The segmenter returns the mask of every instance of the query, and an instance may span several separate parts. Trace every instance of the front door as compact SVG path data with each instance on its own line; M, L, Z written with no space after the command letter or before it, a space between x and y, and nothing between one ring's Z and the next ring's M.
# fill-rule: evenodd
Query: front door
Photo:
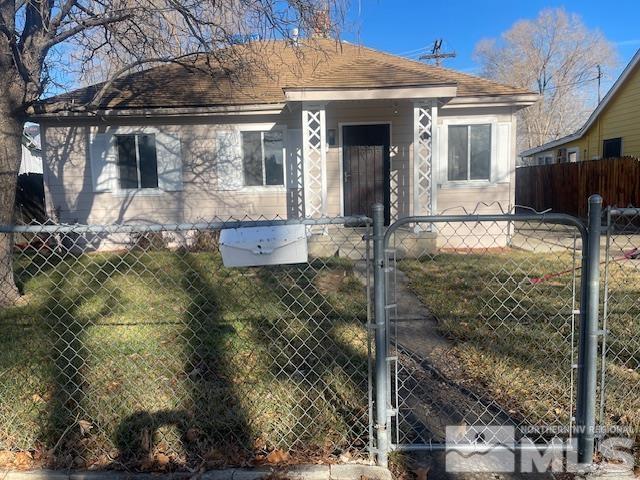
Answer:
M382 125L365 125L343 126L342 131L343 156L344 210L345 216L362 215L372 216L372 206L376 203L382 203L384 207L385 224L389 224L390 214L389 166L390 162L390 126Z

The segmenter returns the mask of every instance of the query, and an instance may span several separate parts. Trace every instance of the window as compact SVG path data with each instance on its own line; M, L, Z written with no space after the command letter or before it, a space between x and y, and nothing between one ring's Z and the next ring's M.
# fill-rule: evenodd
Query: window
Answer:
M127 135L116 135L117 153L117 160L120 189L158 188L158 180L155 134L129 134Z
M242 136L243 166L245 186L280 186L284 185L284 166L283 143L283 135L282 131L243 131Z
M566 163L567 161L567 152L566 148L559 148L556 153L557 153L557 162L555 163Z
M614 138L610 139L605 139L603 142L603 158L617 158L621 156L622 150L621 146L622 140L621 138Z
M448 181L481 180L490 180L491 160L491 124L481 125L449 125L448 130Z

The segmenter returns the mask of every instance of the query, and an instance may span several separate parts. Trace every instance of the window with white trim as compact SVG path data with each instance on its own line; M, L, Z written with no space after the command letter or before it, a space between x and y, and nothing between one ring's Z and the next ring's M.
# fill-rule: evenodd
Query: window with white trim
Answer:
M448 181L490 180L491 174L491 124L476 124L472 125L448 125Z
M115 135L117 151L117 161L119 188L123 190L128 189L137 189L158 188L158 170L155 134L126 134L124 135Z
M245 186L284 186L284 145L283 132L280 130L272 130L270 131L242 131L241 135L244 181Z

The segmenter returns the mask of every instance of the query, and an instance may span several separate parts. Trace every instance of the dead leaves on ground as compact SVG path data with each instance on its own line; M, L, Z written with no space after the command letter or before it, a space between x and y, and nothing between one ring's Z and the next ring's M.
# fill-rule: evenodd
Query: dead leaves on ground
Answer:
M19 470L25 470L33 468L35 464L33 452L28 451L23 451L15 452L3 450L4 451L0 451L0 464L4 468L11 468Z
M289 453L279 449L275 449L269 453L266 457L266 462L270 464L280 464L285 463L289 461Z
M93 424L90 422L86 420L79 420L78 423L79 429L80 427L80 432L82 436L85 436L89 434L93 428Z

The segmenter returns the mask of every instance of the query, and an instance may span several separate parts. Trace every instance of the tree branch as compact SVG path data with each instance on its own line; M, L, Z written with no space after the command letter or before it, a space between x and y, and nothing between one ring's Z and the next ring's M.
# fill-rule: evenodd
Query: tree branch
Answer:
M78 0L67 0L61 7L59 12L51 20L49 26L49 30L52 34L56 32L62 22L69 14L74 6L78 3Z
M117 14L79 20L77 25L62 32L52 38L45 44L45 48L50 48L82 32L83 31L93 27L106 25L122 21L132 17L132 14L128 12L124 12Z

